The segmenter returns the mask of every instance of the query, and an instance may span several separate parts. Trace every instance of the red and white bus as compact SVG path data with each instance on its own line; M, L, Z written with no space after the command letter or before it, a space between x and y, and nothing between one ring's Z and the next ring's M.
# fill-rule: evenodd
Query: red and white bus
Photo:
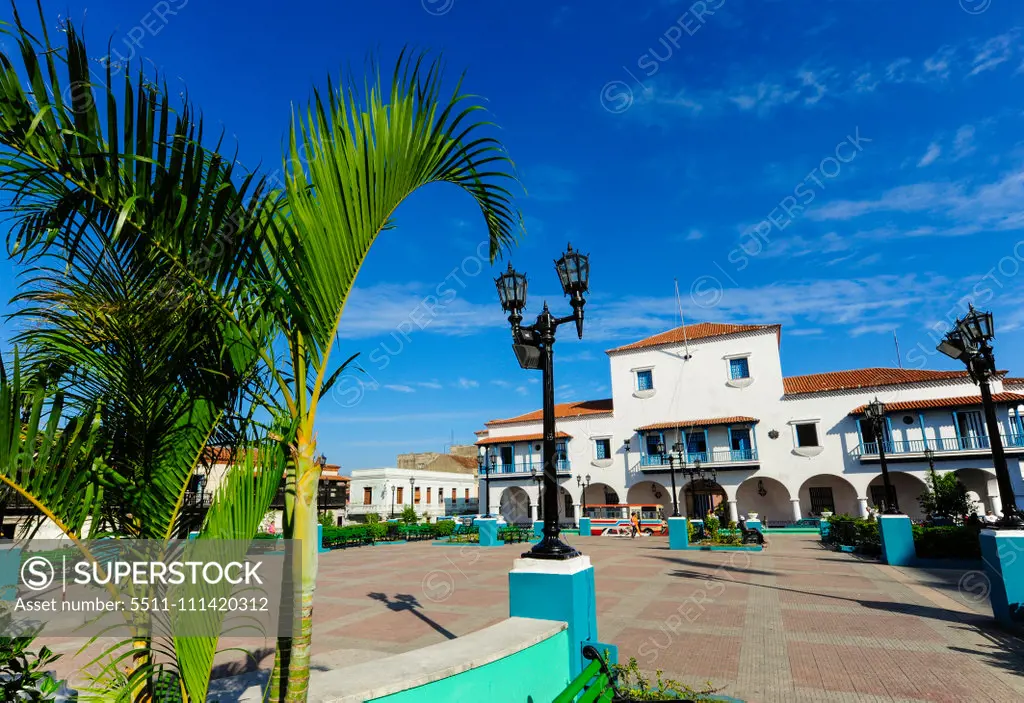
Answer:
M608 527L631 527L630 517L634 513L640 513L640 532L649 535L662 535L667 534L667 522L664 515L663 506L659 504L598 504L596 505L587 505L583 512L584 516L591 518L591 535L601 535Z

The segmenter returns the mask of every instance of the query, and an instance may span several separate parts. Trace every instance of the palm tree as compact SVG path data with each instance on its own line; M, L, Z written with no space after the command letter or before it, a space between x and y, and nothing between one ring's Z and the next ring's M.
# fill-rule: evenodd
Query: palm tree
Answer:
M203 124L188 104L172 108L166 87L145 76L116 78L108 65L105 85L93 86L85 45L72 24L65 25L66 47L53 47L42 20L42 41L32 36L15 13L15 34L22 62L20 74L6 54L0 53L0 188L12 196L3 210L12 226L9 248L25 265L16 314L28 325L16 340L26 347L26 367L34 387L56 393L83 417L98 413L95 441L99 458L88 471L25 473L18 462L0 463L0 481L26 497L73 540L104 533L167 541L180 532L181 507L189 481L212 442L240 448L235 466L222 484L199 537L251 540L280 483L285 459L279 438L293 434L289 427L260 428L251 417L262 405L265 364L273 321L260 318L259 290L238 286L238 260L246 261L245 271L259 272L254 234L260 230L267 202L263 183L250 175L237 178L231 161L202 146ZM183 690L194 700L204 700L218 638L178 638L169 646L152 643L143 624L127 652L109 652L108 673L128 656L135 664L125 690L134 697L150 697L164 670L152 655L163 653L174 659ZM232 305L230 320L207 303L211 289ZM59 404L54 400L48 421L60 423Z
M305 701L308 688L313 598L317 572L316 503L320 466L313 460L317 450L315 422L321 400L350 360L332 373L330 362L349 291L377 235L393 226L392 216L405 199L424 185L447 182L463 189L475 200L488 231L491 259L515 242L522 222L507 186L516 183L512 165L500 143L487 134L490 124L480 117L481 106L457 84L451 94L442 94L442 62L403 54L399 58L388 89L384 90L378 72L367 86L348 85L336 90L329 81L325 98L318 91L303 113L293 117L285 162L285 186L279 215L273 219L267 240L279 292L273 298L287 350L287 380L277 387L280 411L296 429L293 462L287 474L285 536L302 541L302 588L301 617L291 638L279 640L271 693L274 700Z

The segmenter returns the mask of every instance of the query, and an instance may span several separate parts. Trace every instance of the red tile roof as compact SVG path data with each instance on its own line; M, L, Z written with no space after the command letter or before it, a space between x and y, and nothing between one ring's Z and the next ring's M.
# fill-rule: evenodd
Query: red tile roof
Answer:
M780 336L781 326L777 324L767 325L757 325L702 322L678 327L630 344L609 350L605 353L613 353L670 344L681 344L685 341L691 341L755 331L771 330Z
M569 418L581 416L600 414L607 414L612 412L612 399L591 400L569 403L555 404L555 418ZM493 420L485 423L486 427L523 422L534 422L542 420L543 410L538 410L511 418Z
M534 434L528 434L499 437L494 437L478 440L475 444L479 446L498 444L505 444L517 442L534 441L543 441L543 433L536 433ZM560 439L571 439L572 436L564 432L556 432L556 437Z
M790 395L834 391L851 390L905 384L951 380L968 379L967 371L938 371L914 369L884 368L867 368L788 377L783 379L785 394Z
M688 420L656 423L637 428L636 431L647 431L676 428L686 428L715 426L748 423L756 423L760 421L756 418L744 416L732 416L728 417Z
M352 479L348 476L342 476L334 474L322 474L320 477L320 481L329 481L348 482Z
M981 395L968 396L921 400L899 401L885 404L887 412L893 412L917 410L951 408L969 406L976 406L981 404ZM1024 402L1024 394L1002 392L993 394L993 401L997 403L1015 403ZM849 415L858 415L863 413L867 404L863 404L851 411Z
M1013 386L1024 386L1024 377L1005 377L1002 382L1004 386L1010 385Z

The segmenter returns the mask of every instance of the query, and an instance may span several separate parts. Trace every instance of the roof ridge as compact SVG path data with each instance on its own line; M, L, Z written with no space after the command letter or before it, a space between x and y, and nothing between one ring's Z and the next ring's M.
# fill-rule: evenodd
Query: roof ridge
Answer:
M671 344L676 344L727 335L753 331L774 330L780 335L782 323L760 324L702 321L673 327L628 344L606 350L608 354L622 351ZM682 330L686 329L685 340ZM673 337L674 332L680 333Z

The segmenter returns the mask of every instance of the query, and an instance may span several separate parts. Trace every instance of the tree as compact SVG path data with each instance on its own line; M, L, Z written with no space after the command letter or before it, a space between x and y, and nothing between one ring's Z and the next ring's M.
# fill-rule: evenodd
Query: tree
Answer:
M408 504L403 510L401 514L401 519L404 524L417 524L419 517L414 506Z
M522 222L506 184L515 183L512 165L500 143L486 133L490 124L477 116L482 108L457 84L448 98L442 95L442 63L422 56L411 58L402 53L386 91L377 72L367 85L350 84L336 90L329 80L325 97L318 91L302 115L293 118L285 163L285 189L268 237L269 261L276 263L275 277L264 284L277 287L272 299L286 350L285 373L275 376L282 424L294 427L293 463L288 472L285 499L285 537L302 540L302 610L292 638L279 639L271 692L272 698L304 702L308 688L313 598L317 573L316 502L320 466L313 460L316 453L315 421L320 401L353 357L333 371L330 362L347 297L372 244L381 232L394 227L393 214L410 194L431 183L453 183L474 198L487 227L491 260L516 240Z
M59 425L65 402L81 417L97 417L93 440L102 460L59 476L25 470L0 456L0 479L29 500L73 540L105 534L167 541L181 533L182 502L190 479L212 443L241 449L202 526L200 538L251 539L281 480L286 453L278 438L292 433L289 427L260 427L251 417L259 405L273 324L262 320L259 296L237 285L238 260L252 262L261 251L254 238L266 216L267 199L261 180L235 174L233 162L202 146L203 124L188 103L172 107L166 86L140 72L133 82L129 66L121 79L108 64L105 85L93 85L85 46L72 23L64 25L65 47L52 46L40 8L41 41L28 32L15 9L15 32L21 68L0 52L0 189L10 196L2 209L11 226L7 248L26 268L16 300L26 327L16 340L26 348L25 367L33 388L53 398L43 417ZM179 638L162 650L174 655L183 692L195 701L204 699L218 638ZM126 685L134 697L150 697L163 669L152 656L157 650L141 622L128 653L114 653L114 669L127 655L134 664ZM209 289L224 291L235 315L229 319L208 304ZM47 441L60 441L61 434L45 435Z
M925 492L918 499L923 512L930 516L955 517L961 517L974 513L977 503L969 498L966 487L952 471L939 475L934 468L930 468Z

